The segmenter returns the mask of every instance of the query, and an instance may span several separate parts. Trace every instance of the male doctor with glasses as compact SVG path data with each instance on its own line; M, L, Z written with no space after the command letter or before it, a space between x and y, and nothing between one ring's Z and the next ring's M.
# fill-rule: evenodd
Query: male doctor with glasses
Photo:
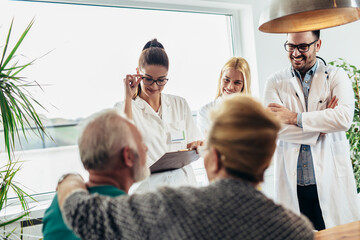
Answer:
M350 158L349 144L344 133L351 127L354 111L354 96L351 82L344 70L339 68L327 65L325 61L316 56L321 46L320 31L313 31L287 34L287 40L284 44L291 66L270 76L265 87L264 102L269 109L281 119L284 124L279 134L279 142L274 156L275 168L275 201L299 213L306 215L312 222L315 229L319 230L355 221L360 219L360 199L356 192L356 186Z

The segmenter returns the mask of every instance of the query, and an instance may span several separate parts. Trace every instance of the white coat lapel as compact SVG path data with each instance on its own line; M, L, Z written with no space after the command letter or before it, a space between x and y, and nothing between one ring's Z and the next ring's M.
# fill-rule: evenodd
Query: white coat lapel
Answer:
M161 95L161 99L162 115L162 119L164 123L168 123L170 120L170 115L167 113L171 107L170 105L171 105L169 97L165 94L162 93Z
M144 115L150 114L149 115L157 116L157 114L156 113L146 101L139 97L138 96L135 100L135 102L136 106L144 112Z
M304 96L303 89L302 91L301 85L297 77L293 76L290 80L290 82L292 86L296 93L296 96L293 97L297 97L300 101L302 106L302 110L305 111L306 111L305 99Z
M326 69L324 68L326 68L323 64L319 64L312 81L311 84L309 93L308 104L308 110L309 112L318 110L317 107L319 102L321 101L322 102L327 100L325 99L321 99L328 97L323 94L327 91L326 83L327 79L327 74L325 73Z

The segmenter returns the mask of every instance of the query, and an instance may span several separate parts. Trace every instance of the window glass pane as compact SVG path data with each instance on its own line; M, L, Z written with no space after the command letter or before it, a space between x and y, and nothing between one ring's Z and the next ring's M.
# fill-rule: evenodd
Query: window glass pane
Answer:
M34 16L36 22L18 51L29 60L39 57L50 51L51 52L40 58L23 73L28 79L36 80L42 87L43 91L38 88L30 89L34 97L46 107L47 111L38 108L54 141L47 139L44 144L35 136L29 135L28 141L21 139L23 152L18 143L17 148L20 159L27 158L23 167L21 176L17 176L19 181L23 182L35 193L53 191L58 177L64 172L81 169L76 143L79 131L78 122L100 109L113 107L116 102L124 99L123 79L127 73L135 73L138 58L145 43L155 37L164 45L170 59L169 80L163 92L183 96L194 111L214 98L221 66L232 56L231 38L229 28L229 16L220 15L107 7L13 1L0 1L0 8L4 10L0 16L0 47L4 43L7 30L14 16L13 43ZM3 133L0 133L1 150L3 150Z

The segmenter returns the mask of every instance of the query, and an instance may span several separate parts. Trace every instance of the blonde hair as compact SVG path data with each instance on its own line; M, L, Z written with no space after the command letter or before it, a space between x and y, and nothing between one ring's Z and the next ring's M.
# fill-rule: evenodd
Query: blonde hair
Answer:
M241 176L246 175L250 181L257 182L263 181L263 176L264 172L269 165L276 146L276 142L277 134L280 128L280 124L277 119L258 102L249 96L241 95L233 95L223 101L219 108L211 113L213 124L208 136L208 147L212 147L216 149L223 165L229 174L236 176Z
M249 95L251 95L251 77L250 68L248 63L244 58L238 57L232 57L231 59L226 62L221 71L220 76L218 82L216 97L214 98L217 98L221 96L221 83L223 76L224 72L229 69L233 69L242 73L244 78L244 84L243 88L242 93Z

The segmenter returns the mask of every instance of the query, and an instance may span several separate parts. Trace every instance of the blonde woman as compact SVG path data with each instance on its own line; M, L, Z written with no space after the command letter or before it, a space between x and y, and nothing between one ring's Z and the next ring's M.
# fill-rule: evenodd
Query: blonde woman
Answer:
M217 92L215 100L214 100L200 108L197 115L197 121L198 127L201 131L204 137L207 133L210 127L210 123L209 112L213 109L222 101L224 97L237 93L251 95L251 91L250 87L251 85L251 81L250 68L248 62L244 58L238 57L233 57L226 62L221 71L218 83Z

